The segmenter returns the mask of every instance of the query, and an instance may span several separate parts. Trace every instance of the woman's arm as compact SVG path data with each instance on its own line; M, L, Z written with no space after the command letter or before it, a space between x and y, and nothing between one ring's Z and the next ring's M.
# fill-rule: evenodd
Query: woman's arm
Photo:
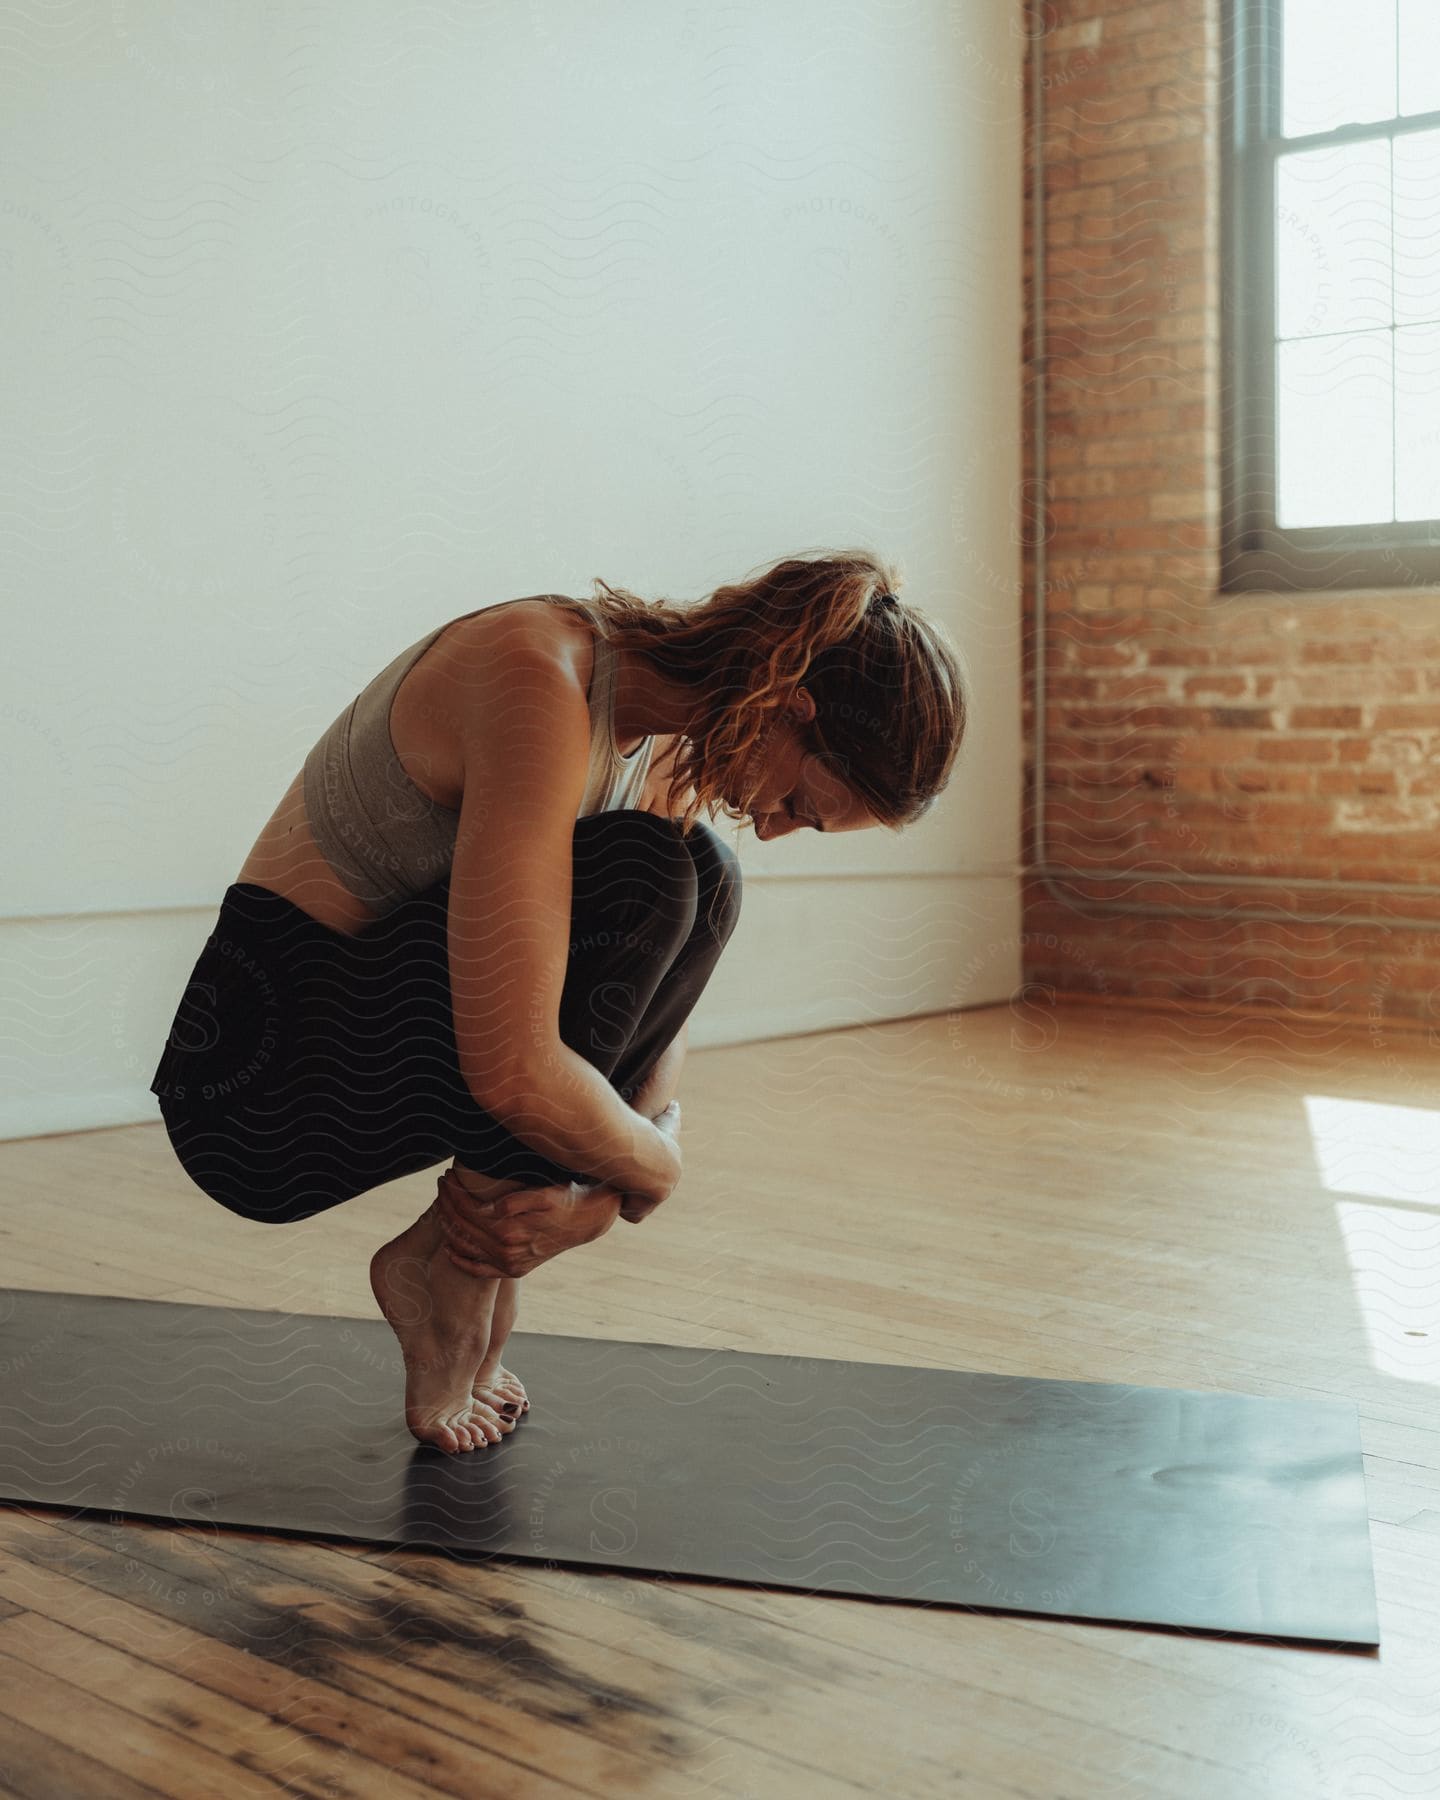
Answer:
M632 1195L623 1196L607 1184L567 1184L541 1188L522 1188L502 1193L497 1199L483 1200L467 1192L450 1169L439 1178L435 1210L446 1239L447 1255L466 1273L483 1277L521 1277L562 1251L593 1241L611 1228L618 1216L639 1223L659 1202ZM673 1102L656 1117L656 1129L672 1140L680 1125L678 1100Z
M521 1254L544 1258L602 1235L619 1217L631 1223L641 1223L660 1202L621 1196L611 1186L563 1187L525 1191L512 1199L478 1205L458 1182L441 1180L435 1207L448 1241L450 1258L467 1273L491 1275L500 1272L490 1264L500 1251L493 1235L499 1217L522 1216L534 1240L520 1247ZM672 1103L688 1043L688 1018L630 1100L631 1109L646 1119L657 1120ZM677 1115L665 1124L666 1133L678 1130ZM513 1273L524 1274L539 1263L514 1268Z
M591 724L584 690L563 657L512 613L505 629L497 631L484 664L469 672L454 700L464 764L464 783L450 880L447 917L447 950L459 1071L475 1101L517 1137L557 1165L641 1200L662 1200L680 1178L680 1157L674 1141L621 1099L602 1073L560 1040L559 1019L571 921L573 831L584 789Z

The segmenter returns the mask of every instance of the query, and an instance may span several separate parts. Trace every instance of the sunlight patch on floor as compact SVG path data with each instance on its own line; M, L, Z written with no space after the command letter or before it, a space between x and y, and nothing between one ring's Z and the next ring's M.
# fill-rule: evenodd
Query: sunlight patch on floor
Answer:
M1430 1206L1440 1205L1440 1109L1377 1103L1323 1095L1308 1095L1304 1099L1317 1169L1327 1191ZM1437 1068L1436 1089L1440 1094L1440 1072Z

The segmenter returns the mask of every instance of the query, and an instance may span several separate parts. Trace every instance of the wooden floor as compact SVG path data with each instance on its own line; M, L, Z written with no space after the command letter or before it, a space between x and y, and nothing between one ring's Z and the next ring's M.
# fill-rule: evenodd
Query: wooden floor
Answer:
M462 1566L442 1555L0 1507L0 1792L29 1796L556 1796L1018 1796L1128 1800L1425 1796L1440 1793L1440 1111L1436 1047L1397 1029L1077 1004L1018 1016L1005 1006L691 1055L682 1083L686 1176L661 1213L547 1265L523 1285L520 1329L1280 1396L1355 1398L1361 1410L1383 1641L1378 1657L1189 1634L545 1568L517 1561ZM0 1145L8 1284L375 1317L365 1272L369 1250L429 1203L434 1177L406 1179L297 1226L270 1229L233 1218L189 1186L158 1124Z

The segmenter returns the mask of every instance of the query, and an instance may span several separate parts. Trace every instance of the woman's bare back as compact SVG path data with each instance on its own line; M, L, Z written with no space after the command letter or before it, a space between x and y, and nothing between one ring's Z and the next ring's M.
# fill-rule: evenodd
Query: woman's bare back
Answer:
M454 694L464 691L467 671L492 665L496 632L525 629L562 648L581 694L588 692L594 658L594 628L569 609L550 605L546 596L533 596L452 621L406 673L395 694L389 716L390 735L403 770L418 789L440 805L459 809L464 783L460 737L453 714ZM276 892L332 930L355 933L378 916L372 908L347 890L314 841L305 812L302 768L295 777L246 858L235 880L255 883ZM641 807L658 812L673 739L658 739ZM638 739L619 744L622 754L634 749Z

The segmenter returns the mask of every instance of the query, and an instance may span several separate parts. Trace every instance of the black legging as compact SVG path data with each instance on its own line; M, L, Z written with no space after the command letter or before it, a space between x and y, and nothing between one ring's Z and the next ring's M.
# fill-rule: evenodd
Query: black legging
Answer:
M594 1172L566 1169L527 1146L475 1102L458 1069L447 958L448 876L353 935L329 929L284 898L255 883L231 884L180 1002L151 1090L158 1096L172 1146L189 1177L211 1198L247 1219L281 1223L304 1219L375 1187L453 1156L470 1168L530 1185L600 1179ZM738 858L709 825L697 820L688 839L668 818L619 809L582 818L574 825L571 939L560 1010L560 1034L564 1044L602 1072L625 1100L636 1091L695 1005L737 921L742 890Z

